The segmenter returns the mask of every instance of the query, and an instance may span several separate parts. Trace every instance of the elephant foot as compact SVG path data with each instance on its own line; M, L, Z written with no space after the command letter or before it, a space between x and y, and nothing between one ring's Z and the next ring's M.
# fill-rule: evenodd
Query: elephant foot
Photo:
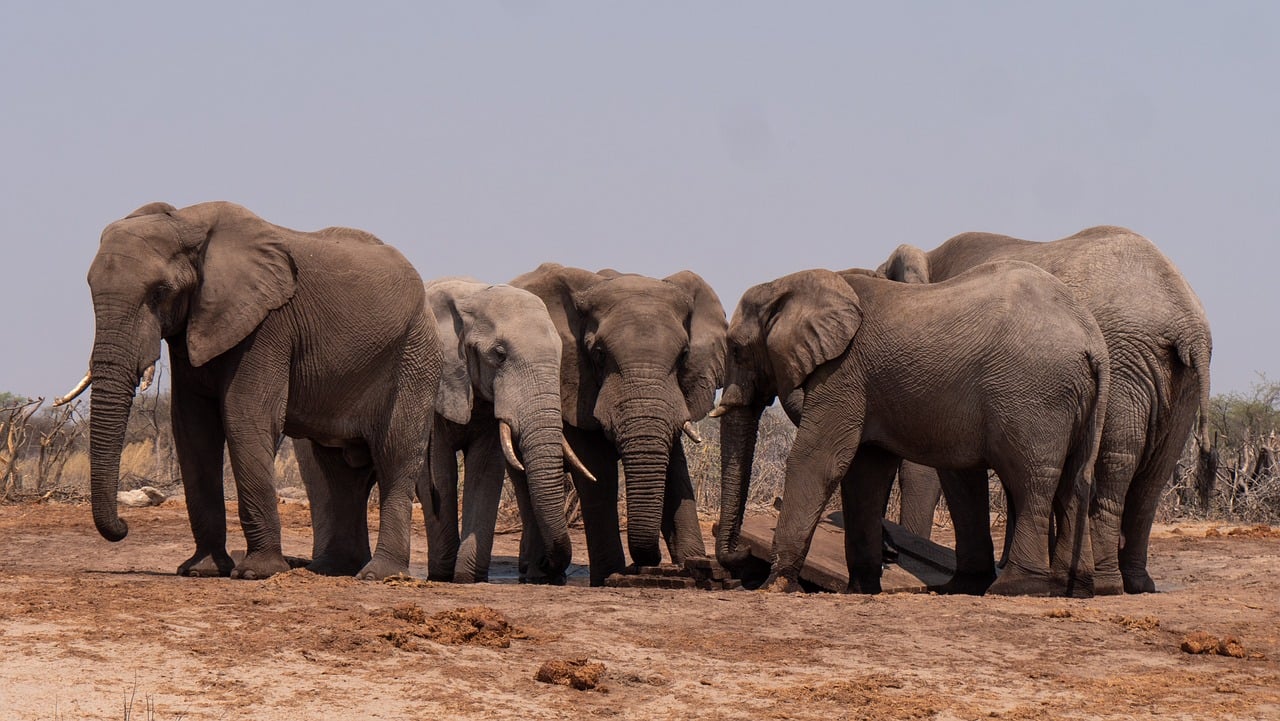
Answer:
M847 588L848 593L873 595L881 593L881 568L878 566L872 569L851 569L850 576L850 581Z
M368 580L379 581L392 576L408 574L408 562L393 561L376 556L355 575L360 580Z
M453 576L452 582L461 584L484 583L488 582L487 570L483 572L473 572L465 571L456 571Z
M944 584L928 587L931 592L946 595L972 595L979 596L984 594L997 578L993 570L988 572L957 572Z
M796 593L803 590L797 579L782 575L774 574L760 587L759 591L774 593Z
M368 557L362 558L355 558L332 555L323 555L314 559L306 568L313 573L320 575L333 576L353 576L369 561Z
M269 551L256 551L248 554L237 564L230 574L232 578L251 580L259 580L267 578L278 573L289 571L291 567L287 560L278 549Z
M1002 573L987 589L987 593L994 595L1017 596L1065 596L1066 588L1062 580L1056 580L1047 573L1025 570L1011 561Z
M1139 572L1122 572L1123 580L1123 589L1125 593L1133 594L1146 593L1156 593L1157 589L1151 576L1144 570Z
M224 551L209 553L198 551L191 557L182 563L177 570L177 575L191 577L226 577L231 575L235 565L234 560Z
M1112 595L1118 595L1124 593L1124 585L1120 573L1104 573L1100 574L1095 572L1092 589L1095 596Z

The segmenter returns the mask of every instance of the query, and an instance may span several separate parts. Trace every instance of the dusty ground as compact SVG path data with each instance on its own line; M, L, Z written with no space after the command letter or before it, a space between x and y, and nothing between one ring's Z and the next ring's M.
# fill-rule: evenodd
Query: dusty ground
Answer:
M744 591L720 592L528 587L505 583L474 585L364 583L294 572L262 582L179 578L170 574L191 550L183 506L169 502L152 509L123 509L132 531L124 543L109 544L94 532L87 505L0 505L0 711L5 719L172 719L647 718L859 719L1280 718L1280 536L1228 535L1231 526L1198 523L1161 527L1153 546L1152 571L1166 593L1087 600L825 595L783 596ZM306 511L283 505L286 553L310 552ZM1238 640L1221 648L1245 657L1185 653L1179 645L1195 632ZM540 669L547 679L568 671L594 691L535 681ZM425 542L419 526L414 542L414 574L425 576ZM509 565L518 538L501 535L496 553Z

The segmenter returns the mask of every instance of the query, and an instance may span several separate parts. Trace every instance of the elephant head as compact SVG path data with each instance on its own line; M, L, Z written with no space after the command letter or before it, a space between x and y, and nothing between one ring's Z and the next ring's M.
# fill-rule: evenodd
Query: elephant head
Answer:
M721 417L721 453L722 483L720 520L716 543L717 559L728 568L740 567L747 554L738 548L761 413L776 398L782 398L794 420L803 404L805 381L821 366L847 352L862 322L861 303L856 293L839 275L825 270L801 271L751 288L741 298L729 326L725 389L712 417Z
M93 382L90 427L91 488L94 520L101 535L115 542L127 536L127 524L118 517L116 504L120 459L130 407L139 382L159 358L161 338L169 342L172 356L188 359L191 366L201 366L243 341L271 311L287 303L295 291L295 268L275 227L239 206L219 201L177 209L167 203L152 203L107 226L88 274L95 315L95 336L86 383Z
M444 360L436 412L454 423L468 424L477 396L492 404L500 429L503 451L511 468L527 473L532 503L547 554L541 563L544 572L553 577L561 575L571 559L571 548L564 510L564 449L570 459L576 460L565 444L561 420L560 379L562 343L542 300L531 293L508 285L492 285L464 279L446 279L426 284L428 302L436 318Z
M659 537L670 454L682 430L696 439L691 423L703 417L711 408L723 376L726 322L720 300L700 276L686 270L661 280L605 270L598 273L546 263L512 282L540 296L546 304L562 341L561 390L564 421L582 430L597 431L616 445L625 473L629 548L633 563L652 566L660 561Z

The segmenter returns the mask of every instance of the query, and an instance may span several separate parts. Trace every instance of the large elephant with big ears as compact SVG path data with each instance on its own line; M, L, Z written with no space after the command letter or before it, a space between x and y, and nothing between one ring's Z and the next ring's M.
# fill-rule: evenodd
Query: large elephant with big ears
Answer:
M140 379L159 358L161 339L167 342L171 362L173 432L196 550L178 569L179 574L261 578L289 568L281 549L273 460L282 435L305 438L337 463L370 467L380 491L381 523L377 549L358 574L375 579L408 570L411 499L425 460L441 360L420 277L400 252L362 231L336 227L308 233L277 226L230 202L209 202L178 209L166 203L153 203L106 227L88 275L94 306L96 332L87 379L91 384L90 452L93 517L100 533L111 542L123 539L129 529L116 510L121 452L129 410ZM222 474L224 442L235 474L239 516L248 551L237 565L227 553Z
M1197 435L1202 455L1209 454L1207 427L1212 341L1207 317L1197 296L1175 266L1150 240L1125 228L1098 225L1057 241L1037 242L991 233L970 232L955 236L929 253L910 245L899 246L879 270L892 280L913 283L941 283L981 264L1002 259L1026 261L1047 270L1067 285L1095 317L1108 346L1113 381L1096 472L1096 495L1090 522L1095 556L1095 594L1148 592L1156 589L1146 565L1149 535L1161 493L1171 478L1199 410L1200 424Z
M1086 528L1088 493L1108 384L1107 351L1097 324L1060 281L1028 263L1005 262L982 265L947 284L915 287L856 272L802 271L748 289L737 306L729 331L726 388L713 415L721 416L722 492L716 555L731 569L745 560L739 541L760 415L776 397L798 428L786 465L782 507L775 534L770 589L794 589L820 514L837 485L841 486L851 591L880 591L882 514L894 473L903 458L944 470L943 488L956 523L957 572L944 590L974 593L1085 594L1093 571ZM987 507L987 468L998 471L1020 513L1007 569L996 581ZM1058 534L1050 534L1051 518L1058 520Z
M607 270L595 272L548 263L510 282L539 296L548 308L563 346L560 390L566 439L597 481L589 481L579 469L570 469L581 502L588 547L591 583L599 586L609 574L625 570L617 511L619 458L625 474L628 550L635 566L655 565L661 561L659 538L664 536L672 560L678 563L688 557L705 555L681 434L700 442L692 425L710 410L723 377L727 320L717 295L701 277L687 270L659 279Z

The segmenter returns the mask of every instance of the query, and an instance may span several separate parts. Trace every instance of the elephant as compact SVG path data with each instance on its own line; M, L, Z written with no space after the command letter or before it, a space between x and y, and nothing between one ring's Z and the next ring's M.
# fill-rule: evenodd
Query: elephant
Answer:
M1160 495L1171 477L1200 410L1200 420L1196 434L1202 455L1210 452L1207 424L1212 343L1208 319L1197 296L1169 259L1149 240L1125 228L1098 225L1057 241L1037 242L996 234L971 232L955 236L928 253L909 245L900 245L879 269L890 279L911 283L944 282L982 263L1002 259L1022 260L1043 268L1066 284L1094 316L1108 345L1113 381L1096 472L1096 497L1092 505L1090 525L1095 556L1095 594L1154 592L1156 587L1147 569L1148 543Z
M426 283L427 300L436 322L444 361L430 455L430 473L419 482L418 493L423 505L429 539L429 579L474 582L487 580L497 511L505 472L512 480L524 528L521 546L521 580L563 584L572 551L565 514L565 460L590 476L563 438L560 395L561 339L542 300L530 292L508 285L492 285L468 279L444 279ZM465 474L461 538L458 526L458 470L456 454L464 452Z
M718 296L702 278L688 270L660 279L608 270L598 272L547 263L512 280L511 285L528 290L544 300L562 343L560 390L565 436L596 481L588 481L580 469L571 469L572 480L579 495L587 540L591 585L602 585L608 576L626 570L618 513L618 463L620 459L625 475L628 550L634 567L661 563L660 531L673 562L706 554L681 437L682 432L696 443L701 440L692 424L710 412L723 377L726 321Z
M423 471L441 364L434 323L428 322L422 279L400 252L364 231L335 227L306 233L271 224L239 205L219 200L178 209L168 203L152 203L107 226L88 274L95 315L95 337L85 386L91 383L90 453L93 520L102 536L116 542L129 532L116 507L121 452L129 410L139 382L159 358L161 338L167 342L171 368L173 433L196 550L178 569L178 574L260 579L290 568L282 554L273 460L282 436L311 439L305 450L324 472L354 480L344 491L366 499L371 482L379 486L381 515L376 553L359 560L358 577L376 579L407 571L414 485ZM234 471L239 517L247 543L247 554L236 564L227 552L222 473L224 442ZM321 571L351 563L351 559L319 556L311 564Z
M837 484L841 485L851 592L874 593L880 591L882 514L893 476L903 458L939 469L956 528L957 571L941 592L1084 595L1092 572L1086 524L1088 493L1109 380L1107 349L1095 321L1063 283L1031 264L1005 261L985 265L940 285L899 284L866 272L802 271L750 288L738 303L729 328L725 389L712 415L721 418L722 494L715 555L723 566L740 569L746 558L739 541L760 413L777 397L798 428L788 459L767 589L794 590L819 517ZM987 506L987 468L995 468L1009 488L1021 518L1008 565L996 580ZM1058 522L1056 539L1050 536L1050 518Z

